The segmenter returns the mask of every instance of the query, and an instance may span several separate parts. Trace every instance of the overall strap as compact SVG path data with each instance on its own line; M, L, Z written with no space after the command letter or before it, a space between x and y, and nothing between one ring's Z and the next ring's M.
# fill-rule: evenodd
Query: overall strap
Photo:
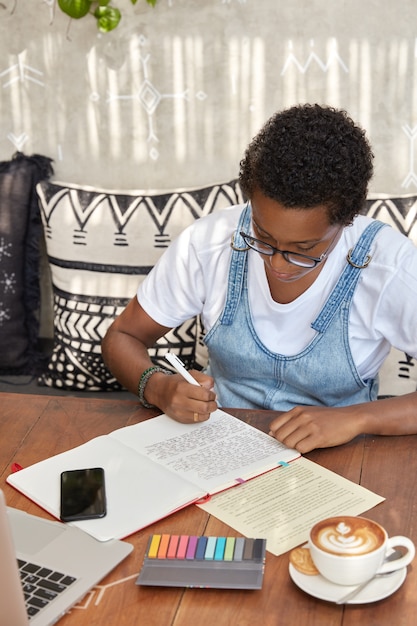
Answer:
M231 244L232 252L228 277L228 286L225 306L219 320L222 324L229 325L232 323L237 305L239 301L243 283L248 248L240 234L240 231L248 232L251 224L251 211L249 201L242 212L235 232L232 237Z
M347 264L336 285L318 316L311 326L316 331L322 333L327 329L337 311L343 302L352 296L358 281L362 270L368 266L372 258L369 254L370 248L375 237L379 230L388 225L375 220L364 230L354 248L349 251L347 257Z

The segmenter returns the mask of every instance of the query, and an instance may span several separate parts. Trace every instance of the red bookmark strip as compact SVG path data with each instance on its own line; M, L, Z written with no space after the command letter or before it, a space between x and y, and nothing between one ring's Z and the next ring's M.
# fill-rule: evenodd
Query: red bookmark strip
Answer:
M180 535L172 535L169 544L167 554L167 558L170 559L175 559L177 555L177 551L180 537L178 536Z

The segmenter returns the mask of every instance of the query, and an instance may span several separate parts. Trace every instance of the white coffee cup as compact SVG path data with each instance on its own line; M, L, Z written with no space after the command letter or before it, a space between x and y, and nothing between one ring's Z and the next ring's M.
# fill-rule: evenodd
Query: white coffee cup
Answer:
M321 520L312 527L309 538L309 548L313 562L322 576L334 583L341 585L356 585L371 579L377 574L400 569L410 564L415 555L415 546L409 538L401 536L388 537L387 533L384 528L374 521L362 517L346 516L339 516ZM384 562L388 554L396 547L407 550L403 556L390 562Z

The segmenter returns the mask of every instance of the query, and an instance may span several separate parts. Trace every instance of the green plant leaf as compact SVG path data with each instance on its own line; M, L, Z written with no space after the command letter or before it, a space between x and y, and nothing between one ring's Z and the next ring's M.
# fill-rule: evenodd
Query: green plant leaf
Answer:
M110 31L117 27L121 19L121 13L119 9L110 6L111 0L57 0L59 8L66 14L72 18L79 19L90 13L97 19L97 25L100 31L105 33ZM153 7L156 7L157 0L146 0L147 3ZM130 0L132 5L136 4L138 0Z
M79 19L85 16L89 11L91 6L92 0L58 0L58 4L61 10L72 18Z
M121 13L119 9L113 7L107 6L99 6L94 13L94 15L97 19L97 26L101 32L109 32L117 27L120 21L121 17Z

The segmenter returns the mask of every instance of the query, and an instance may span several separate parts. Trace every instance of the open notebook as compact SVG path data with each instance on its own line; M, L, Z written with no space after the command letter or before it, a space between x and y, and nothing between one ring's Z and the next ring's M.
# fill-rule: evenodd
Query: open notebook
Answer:
M133 547L130 543L115 540L104 543L96 540L81 530L62 523L49 521L6 506L4 495L0 489L0 626L46 626L54 623L82 598L97 583L132 551Z
M108 509L105 518L73 522L73 524L102 541L114 538L121 539L167 516L177 510L208 496L238 485L265 472L298 458L301 454L287 448L265 433L219 409L213 413L208 421L192 424L182 424L164 415L113 431L107 435L97 437L79 446L23 469L8 476L6 481L57 518L60 513L60 473L66 470L90 467L104 467Z

